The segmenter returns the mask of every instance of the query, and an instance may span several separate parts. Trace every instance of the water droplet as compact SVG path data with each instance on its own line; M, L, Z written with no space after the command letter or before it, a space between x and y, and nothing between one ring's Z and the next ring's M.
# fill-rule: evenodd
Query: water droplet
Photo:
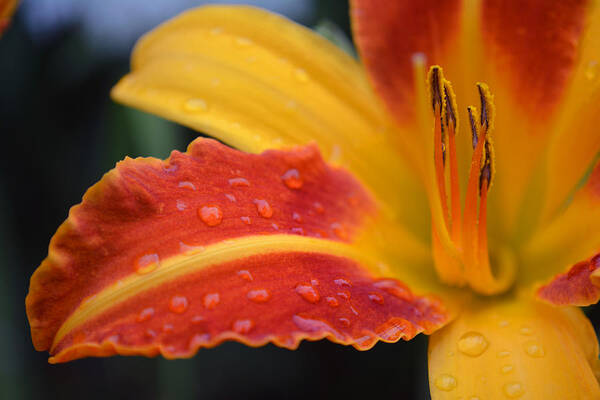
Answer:
M512 383L508 383L503 386L503 390L506 396L510 398L517 398L521 396L525 393L525 391L521 383L517 382L510 382Z
M326 297L325 299L329 306L334 307L334 308L339 306L339 304L338 300L334 297Z
M281 177L284 183L288 188L293 189L298 189L302 187L303 183L303 182L297 169L289 169Z
M313 205L317 213L321 214L324 213L324 209L323 205L319 202L315 202Z
M151 272L156 269L159 265L159 256L155 252L150 254L142 255L136 261L135 265L135 269L138 274L145 274Z
M250 217L246 216L242 216L241 218L240 216L240 219L244 224L249 225L251 224L251 220Z
M545 351L541 344L535 341L531 340L524 343L525 352L530 356L532 357L539 358L543 357L545 355Z
M148 307L148 308L143 309L138 315L136 319L137 322L143 322L149 320L153 316L155 312L153 308L152 307Z
M215 226L220 224L222 220L223 215L221 210L218 206L214 205L201 206L203 207L198 208L198 215L205 224L209 226Z
M215 27L210 30L210 34L214 36L220 35L223 31L224 30L220 27Z
M235 187L249 187L250 185L249 181L247 179L239 177L235 177L237 178L232 178L228 180L230 186Z
M191 182L187 181L181 181L180 183L179 181L178 187L183 188L187 188L192 190L196 190L196 186Z
M206 320L205 319L203 316L199 315L195 315L195 316L191 318L191 323L196 325L201 323Z
M239 319L241 320L236 320L233 324L233 330L239 334L246 334L251 331L254 326L254 322L252 320L248 319Z
M350 309L353 314L357 316L359 315L358 311L352 306L350 306Z
M156 337L157 335L155 331L151 329L149 329L144 332L146 333L144 333L147 338L152 339Z
M266 200L259 199L255 199L254 202L257 208L259 215L265 218L271 218L273 214L273 210L269 204Z
M253 281L253 277L249 271L247 270L241 270L237 272L237 275L241 277L244 280L249 282Z
M489 344L485 337L480 333L471 331L466 333L461 336L458 342L458 350L464 354L472 357L476 357L482 354L487 348Z
M105 341L110 342L117 344L119 342L120 338L121 337L117 334L114 334L105 339Z
M311 281L311 285L315 286L319 286L320 284L319 280L318 280L314 278L312 278Z
M299 227L292 227L290 231L295 234L300 235L304 235L305 233L303 228Z
M304 331L311 332L327 332L331 333L335 336L340 336L338 332L326 322L320 320L302 316L300 315L294 315L292 318L293 321L298 328Z
M177 295L172 297L170 302L169 305L169 310L174 313L181 314L185 312L188 306L188 301L186 297L184 296L179 296Z
M241 47L248 47L252 45L253 44L252 40L249 39L244 37L239 37L235 39L235 42L236 46Z
M180 251L186 255L191 255L199 253L205 250L205 247L201 245L196 246L185 244L187 243L181 242L180 243Z
M204 307L208 309L213 309L218 305L220 301L220 297L219 293L209 293L204 296L203 301Z
M230 194L225 194L225 196L228 200L232 202L236 202L236 199L234 195Z
M380 295L376 293L372 293L368 295L369 299L375 303L382 305L384 304L384 298Z
M497 353L497 357L500 358L504 358L509 357L511 353L508 351L500 351Z
M508 364L501 367L501 372L504 374L506 374L512 371L515 368L512 365Z
M342 326L347 328L348 327L350 326L350 320L342 317L343 318L339 318L339 321Z
M373 284L376 288L383 290L392 295L398 298L403 300L412 301L413 297L410 291L405 287L396 281L389 279L385 279L378 281Z
M520 334L527 336L532 335L533 332L532 329L526 326L524 326L519 329Z
M341 287L348 288L352 287L352 283L347 279L343 278L336 278L338 279L334 279L334 283L339 286Z
M591 60L587 65L585 72L585 76L589 81L593 81L599 76L600 68L599 62L595 60Z
M302 83L305 83L309 81L309 77L306 71L300 68L297 68L294 72L294 76L296 79L297 80Z
M182 211L186 209L187 207L186 203L184 201L180 200L176 200L176 208L180 211Z
M208 106L205 100L198 98L190 98L185 102L183 107L185 112L192 113L204 112L208 110Z
M256 303L264 303L268 301L270 299L271 295L268 290L264 289L252 289L254 290L250 290L247 294L247 298L252 301Z
M499 327L505 327L509 325L509 321L505 320L503 320L498 323Z
M163 333L167 333L167 334L175 332L174 331L174 326L171 324L164 324L162 328Z
M436 387L441 390L444 391L450 391L457 387L457 383L456 379L454 376L447 374L441 374L436 378L434 382Z
M337 293L337 297L338 296L343 299L348 300L350 299L350 293L347 291L341 291Z
M275 223L272 223L271 225L274 230L279 230L279 226Z
M296 212L293 212L292 217L294 221L298 222L302 222L303 220L300 214Z
M339 239L343 240L347 240L348 238L348 234L346 230L342 224L336 222L331 224L331 227L334 233Z
M313 286L306 284L298 284L295 289L295 290L302 298L311 303L316 303L320 300L320 296L319 294Z

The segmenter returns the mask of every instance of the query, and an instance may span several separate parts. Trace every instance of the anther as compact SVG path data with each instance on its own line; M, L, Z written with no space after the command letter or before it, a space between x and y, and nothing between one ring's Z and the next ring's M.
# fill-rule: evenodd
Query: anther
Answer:
M480 98L481 108L480 122L482 127L484 126L487 131L489 127L488 104L487 93L485 93L485 89L481 83L478 83L477 86Z
M476 111L475 107L469 106L467 108L469 119L472 135L472 146L474 150L477 146L478 140L477 123L475 115L476 115Z

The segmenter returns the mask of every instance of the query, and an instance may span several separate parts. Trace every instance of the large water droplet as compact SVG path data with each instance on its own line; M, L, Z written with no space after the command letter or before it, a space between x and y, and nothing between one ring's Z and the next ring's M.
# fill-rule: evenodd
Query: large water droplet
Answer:
M503 386L503 390L505 395L510 398L517 398L521 396L525 393L525 391L522 384L518 382L510 382L512 383L508 383Z
M273 214L273 210L267 201L262 199L255 199L254 202L257 208L259 215L265 218L271 218Z
M190 98L185 102L183 106L185 112L192 113L204 112L208 110L208 106L205 100L198 98Z
M154 314L155 313L154 308L150 307L143 309L138 315L136 319L137 322L143 322L149 320Z
M531 340L524 343L525 352L530 356L532 357L539 358L543 357L545 354L544 347L543 349L542 345L535 341Z
M472 357L476 357L482 354L487 348L489 343L484 336L480 333L471 331L466 333L461 336L458 342L458 350L464 354Z
M220 224L222 220L223 214L221 210L218 206L214 205L201 206L203 207L198 208L198 215L205 224L209 226L215 226Z
M244 280L249 282L253 281L253 277L251 273L247 270L241 270L237 272L237 275L241 277Z
M302 298L311 303L316 303L319 301L320 297L319 293L317 291L313 286L306 284L298 284L295 289L296 291Z
M435 379L434 383L437 388L443 391L450 391L457 387L457 381L455 377L451 375L447 374L441 374Z
M247 294L247 298L252 301L256 303L264 303L268 301L270 299L271 295L267 289L252 289L254 290L250 290Z
M203 301L204 307L208 309L213 309L218 305L220 301L220 297L219 293L209 293L204 296Z
M187 188L192 190L196 190L196 186L191 182L187 181L182 181L178 183L178 187L183 188Z
M368 296L370 300L377 304L382 305L384 304L384 299L380 294L374 293L370 293Z
M240 177L235 177L237 178L232 178L228 180L230 186L235 187L249 187L250 185L249 181L247 179Z
M187 309L188 305L188 301L186 297L177 295L171 298L169 305L169 309L170 311L175 313L180 314L184 313Z
M145 274L151 272L156 269L159 265L159 256L155 252L150 254L142 255L136 261L135 265L135 269L138 274Z
M334 283L339 286L346 288L348 288L352 287L352 283L347 279L343 278L336 278L338 279L334 279Z
M327 303L329 306L334 308L339 306L339 301L334 297L326 297L325 299Z
M240 320L236 320L233 324L233 330L238 333L241 334L246 334L250 332L254 326L254 322L252 320L248 319L238 319Z
M288 188L293 189L298 189L302 187L303 183L303 182L297 169L289 169L281 177L284 183Z

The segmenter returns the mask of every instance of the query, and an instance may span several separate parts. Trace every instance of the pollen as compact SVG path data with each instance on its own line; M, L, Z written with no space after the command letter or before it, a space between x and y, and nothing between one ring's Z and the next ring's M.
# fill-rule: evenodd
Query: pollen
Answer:
M467 111L472 151L464 205L461 204L461 192L458 168L456 137L459 131L458 109L455 95L450 82L444 78L441 66L432 66L427 76L427 82L433 116L433 181L430 200L433 215L438 209L441 214L439 218L433 218L432 234L433 252L436 270L441 280L448 284L456 286L469 286L478 293L490 295L506 291L514 281L514 265L506 263L496 266L497 276L493 273L489 255L487 235L487 199L495 173L494 166L494 152L492 133L494 129L495 107L490 89L483 83L477 83L476 88L480 99L479 112L475 106L467 106Z

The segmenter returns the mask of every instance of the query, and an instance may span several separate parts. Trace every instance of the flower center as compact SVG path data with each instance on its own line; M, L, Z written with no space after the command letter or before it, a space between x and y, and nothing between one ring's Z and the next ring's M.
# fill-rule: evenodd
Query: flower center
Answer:
M512 284L515 278L516 266L507 251L500 250L494 257L494 271L489 257L487 231L487 201L494 174L494 152L491 137L494 127L495 108L490 90L485 83L477 83L480 101L480 111L471 106L467 108L471 133L472 153L466 191L464 210L461 206L461 195L458 171L456 137L458 130L458 117L455 96L450 82L444 79L441 68L433 65L428 74L427 79L434 119L433 144L433 176L435 182L430 189L430 199L432 210L436 207L441 208L441 216L432 218L432 238L435 266L440 279L449 284L459 286L469 286L478 293L489 295L505 292Z

